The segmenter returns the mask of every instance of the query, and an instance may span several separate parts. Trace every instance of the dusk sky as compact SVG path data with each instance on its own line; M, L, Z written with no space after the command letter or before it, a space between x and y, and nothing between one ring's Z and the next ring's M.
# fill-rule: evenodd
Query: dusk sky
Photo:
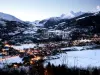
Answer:
M70 12L71 11L77 12L80 11L86 12L89 11L96 11L100 10L100 0L0 0L0 12L8 13L9 14L13 15L22 20L27 21L41 20L47 18L56 16L60 16L62 14L66 14Z

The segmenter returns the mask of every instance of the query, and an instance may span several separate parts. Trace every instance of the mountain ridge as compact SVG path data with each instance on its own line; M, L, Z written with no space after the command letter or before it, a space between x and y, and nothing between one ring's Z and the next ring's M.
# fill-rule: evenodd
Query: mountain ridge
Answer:
M36 43L36 40L53 39L53 40L62 39L66 39L68 40L75 39L73 40L78 39L83 37L87 38L87 36L93 36L95 34L99 35L100 33L100 20L99 22L100 18L100 12L92 13L87 12L89 13L85 13L73 18L67 19L69 18L63 18L63 19L59 17L51 17L51 18L40 21L36 21L32 23L33 22L19 21L15 21L5 20L0 19L0 38L5 39L3 40L8 40L16 42L22 42L28 40L30 40L34 42L35 41ZM72 13L74 13L73 11Z
M8 14L1 12L0 13L0 19L2 19L10 21L22 21L20 19L16 18L16 17L9 14Z

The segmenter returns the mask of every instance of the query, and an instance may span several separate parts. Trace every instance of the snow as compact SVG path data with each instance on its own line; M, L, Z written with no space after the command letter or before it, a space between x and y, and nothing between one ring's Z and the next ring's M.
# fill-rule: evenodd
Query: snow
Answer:
M52 21L60 21L62 19L59 17L50 17L49 20Z
M84 17L83 17L76 19L76 21L87 18L88 17L90 16L86 16Z
M74 51L72 50L76 51L81 50L73 47L68 47L66 48L61 48L62 51L65 51L63 50L68 51L66 50Z
M48 30L48 32L51 32L58 33L56 32L60 33L63 31L59 30Z
M15 33L11 32L12 33L8 33L8 35L15 35Z
M35 44L22 44L19 46L11 46L15 49L22 50L35 47L37 45Z
M24 31L23 34L32 34L37 33L35 31L27 30L28 31Z
M37 20L33 22L28 22L31 24L36 27L43 27L43 24L39 23L41 21Z
M63 19L68 18L68 19L72 18L77 17L85 13L86 12L80 12L82 11L76 12L70 11L72 12L70 12L66 14L62 14L61 17Z
M83 39L85 40L80 40L80 42L91 42L91 40Z
M92 46L75 46L71 47L61 48L61 50L67 50L65 51L69 50L72 51L72 50L76 51L80 51L84 49L85 50L88 48L92 48Z
M15 17L11 15L0 12L0 18L5 20L12 21L22 21L20 20Z
M22 44L19 46L13 46L15 45L12 46L14 49L21 50L32 48L36 47L37 45L33 43L34 44L30 43L32 44ZM45 45L43 44L39 44L39 47L43 47Z
M78 20L83 19L87 17L82 17L77 19L75 20Z
M15 57L11 57L4 60L1 62L6 63L6 62L9 63L18 63L22 62L22 59L18 56L13 56Z
M100 55L100 49L94 49L96 50L92 50L78 51L74 51L63 53L59 55L54 56L57 57L61 57L58 59L52 60L48 60L43 64L46 65L47 65L48 61L49 62L52 64L57 65L61 64L59 65L64 64L65 64L69 66L70 67L76 66L79 67L97 67L95 66L99 67L100 65L100 57L99 59Z
M5 58L7 59L0 60L0 68L4 66L4 64L8 64L15 63L21 63L22 62L22 58L21 58L18 56L12 56L14 57Z
M4 21L0 20L0 24L3 24L1 25L6 26L6 23Z
M100 11L96 12L95 11L94 16L95 16L99 14L100 12Z
M48 33L55 33L56 35L60 35L65 32L61 30L48 30Z

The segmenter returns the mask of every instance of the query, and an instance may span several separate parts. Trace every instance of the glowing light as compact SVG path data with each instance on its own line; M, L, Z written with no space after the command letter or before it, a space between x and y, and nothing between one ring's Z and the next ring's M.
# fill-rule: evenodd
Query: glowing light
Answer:
M13 65L15 68L18 67L16 64Z
M35 60L40 60L42 58L38 56L33 59Z
M30 64L34 64L35 63L31 60L30 59Z
M3 52L6 50L2 49Z
M20 52L26 52L24 50L20 50Z
M33 61L34 59L35 58L30 59Z
M11 47L11 45L7 44L4 45L7 47Z

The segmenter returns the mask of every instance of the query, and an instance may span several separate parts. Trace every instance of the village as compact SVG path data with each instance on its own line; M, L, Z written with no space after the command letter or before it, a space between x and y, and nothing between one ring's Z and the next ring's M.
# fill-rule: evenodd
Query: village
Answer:
M93 47L99 47L100 50L100 44L99 46L100 41L100 37L96 35L93 36L95 37L89 38L84 38L72 41L66 41L68 40L60 41L47 42L39 43L30 43L27 41L28 42L21 44L23 43L17 43L16 45L8 44L10 43L6 41L2 43L1 42L0 48L1 46L0 57L0 68L5 68L3 69L7 70L9 69L13 71L14 70L21 71L21 69L26 73L28 74L29 73L31 68L35 69L34 71L38 72L38 73L41 71L36 71L40 68L42 67L46 68L44 70L44 75L45 75L49 74L47 68L44 67L44 65L45 61L49 60L53 60L60 59L60 57L62 58L60 54L65 53L67 56L67 52L72 51L77 51L75 52L79 51L82 52L80 51L91 49L91 51ZM75 61L78 58L74 57L73 56L75 64L78 61ZM69 57L67 57L63 59L65 59L65 60ZM53 55L59 55L57 56L53 57L55 56ZM60 61L63 62L63 60Z
M100 43L100 39L96 34L93 38L89 39L83 39L71 41L62 41L56 42L42 43L38 43L34 44L32 43L28 43L20 45L16 45L15 47L15 45L11 45L7 42L2 43L4 44L4 46L0 52L0 57L1 55L0 60L0 61L10 58L12 58L18 56L19 56L19 57L24 59L25 57L25 59L28 58L29 56L28 64L32 64L37 61L39 60L43 60L47 59L44 57L49 56L55 55L64 51L61 49L64 48L66 49L67 47L76 46L81 46L86 44L87 45L93 45L97 42L98 43ZM67 51L72 51L71 49ZM23 60L25 61L27 60ZM25 63L27 62L23 62Z

